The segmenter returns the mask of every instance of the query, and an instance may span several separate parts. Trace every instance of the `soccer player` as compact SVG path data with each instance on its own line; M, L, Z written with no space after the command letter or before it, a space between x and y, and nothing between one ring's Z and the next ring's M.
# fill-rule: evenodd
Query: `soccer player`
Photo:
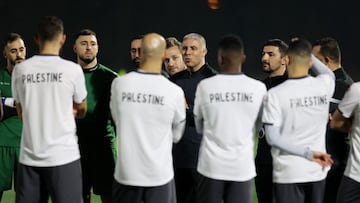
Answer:
M238 202L247 203L252 203L253 187L253 179L256 174L255 170L254 155L255 134L261 127L261 112L263 99L266 94L266 87L262 82L251 78L242 73L242 65L245 61L244 46L242 40L237 35L227 35L220 41L218 51L218 62L221 72L215 76L202 80L198 85L196 92L194 108L194 113L196 128L198 133L203 134L202 142L200 147L199 158L197 169L201 176L196 193L196 202L217 203L221 203L223 199L225 203L234 203Z
M14 100L12 96L11 85L11 75L15 65L25 60L26 54L26 48L22 37L16 33L9 33L4 42L3 54L6 60L6 68L1 70L0 71L0 93L1 97L0 108L0 157L0 202L4 190L5 191L11 189L12 185L12 179L16 180L17 167L19 158L20 145L22 125L16 111Z
M116 156L116 144L115 127L112 121L109 107L110 97L110 90L113 79L117 77L117 74L109 68L99 63L97 57L99 47L95 31L88 29L83 29L76 35L74 47L74 51L77 56L77 62L82 68L84 73L87 91L87 112L85 118L81 119L77 119L77 134L79 138L79 145L81 157L83 188L83 197L85 203L90 203L91 199L91 189L96 195L100 195L103 203L111 202L111 195Z
M334 114L330 124L331 128L339 130L343 132L349 132L352 138L350 154L347 163L345 171L338 191L336 203L355 203L360 202L360 170L359 172L360 164L360 128L359 124L360 114L360 104L359 100L360 92L360 83L358 82L351 85L348 91L346 92L344 97Z
M86 90L84 76L80 66L70 61L62 59L58 54L66 39L62 20L54 16L45 16L40 22L37 29L36 41L39 47L39 54L32 57L15 66L12 76L12 90L18 114L23 123L16 193L16 203L41 202L44 195L50 194L52 202L82 203L82 189L80 155L77 141L75 120L74 116L80 118L85 116L86 110Z
M134 37L131 41L130 50L130 54L131 60L134 66L129 70L130 71L128 72L136 70L135 71L139 68L141 59L141 44L144 36L142 35L141 35ZM161 69L161 73L164 77L169 78L169 75L165 70Z
M327 174L328 168L333 163L330 155L325 152L325 134L328 117L329 102L334 90L334 74L323 64L311 55L312 47L308 40L299 39L294 41L290 44L286 54L287 68L289 79L277 86L270 89L264 101L264 111L262 119L265 125L266 137L268 142L272 147L271 151L273 159L273 176L275 201L278 203L290 202L295 203L303 203L307 202L316 203L322 203L325 186L325 178ZM313 70L319 74L317 77L308 76L309 68L313 65Z
M345 93L353 81L342 66L341 63L341 53L339 45L335 39L329 37L325 37L318 40L313 44L313 54L329 68L334 73L335 77L335 89L334 93L330 102L330 109L329 113L332 115L337 108L338 104L342 99ZM331 156L334 161L334 163L331 168L327 175L326 180L325 195L324 199L324 203L335 203L337 191L344 173L349 152L349 138L348 133L341 132L335 129L331 129L328 122L327 128L326 139L326 147L327 151Z
M178 203L188 203L194 200L194 194L198 179L198 174L196 170L197 165L199 148L202 136L196 132L193 114L194 99L197 86L200 81L204 79L215 75L216 71L206 62L206 57L207 51L205 38L201 35L197 33L189 33L183 37L182 46L182 53L184 61L191 74L187 79L186 75L183 77L184 81L182 87L184 91L188 107L186 111L186 121L187 119L184 135L180 142L174 145L173 155L174 159L175 177L177 200ZM178 80L174 83L180 84Z
M190 73L187 69L187 68L184 62L181 51L181 42L180 42L174 37L170 37L166 38L166 47L164 65L165 65L165 69L168 73L170 76L170 80L176 80L176 78L180 77L184 74L189 75Z
M130 45L130 54L131 60L133 64L133 68L130 70L137 70L139 68L140 62L141 47L141 43L143 38L143 35L139 35L132 39Z
M184 95L182 89L161 75L161 71L165 49L165 40L161 35L154 33L149 33L143 38L141 49L141 58L139 71L134 71L115 79L112 84L111 91L111 99L110 104L111 112L115 122L119 148L114 177L115 181L113 185L113 202L130 203L139 203L142 201L148 203L175 203L176 201L172 155L171 153L173 142L178 142L182 136L184 130L186 117Z
M268 90L278 85L285 81L288 77L286 70L286 65L285 56L288 45L283 41L279 39L269 39L264 43L263 47L261 60L263 65L263 71L269 75L261 81L265 84ZM273 194L272 187L273 189L272 173L273 169L272 160L270 149L271 148L266 141L265 136L265 132L263 128L259 134L258 139L258 143L257 152L255 160L256 170L257 175L255 179L256 190L259 203L271 203L273 199Z

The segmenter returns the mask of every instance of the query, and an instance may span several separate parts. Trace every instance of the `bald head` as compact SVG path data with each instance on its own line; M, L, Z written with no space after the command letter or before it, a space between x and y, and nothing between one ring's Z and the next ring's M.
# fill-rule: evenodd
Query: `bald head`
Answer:
M142 41L141 48L141 55L140 68L145 71L154 72L158 72L157 70L161 71L161 69L165 52L166 44L164 37L156 33L150 33L145 35Z
M160 35L156 33L149 33L144 36L141 47L141 53L142 59L146 59L150 58L155 59L161 59L163 56L165 51L166 43L164 38Z

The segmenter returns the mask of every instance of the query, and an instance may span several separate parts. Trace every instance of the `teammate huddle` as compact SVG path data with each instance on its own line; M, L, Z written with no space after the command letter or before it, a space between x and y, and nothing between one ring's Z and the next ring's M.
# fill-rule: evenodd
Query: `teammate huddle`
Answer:
M63 59L58 55L66 39L62 20L54 16L46 16L38 25L36 40L39 47L39 54L25 60L26 49L20 35L10 34L4 45L4 55L7 60L7 68L0 72L0 92L2 96L0 130L0 191L11 189L12 172L16 171L15 182L16 202L47 202L50 195L53 202L75 203L90 202L91 191L101 196L102 202L149 203L222 203L242 202L252 203L254 178L259 202L293 202L297 203L360 202L359 148L360 142L358 83L354 84L341 67L340 60L340 50L335 40L328 38L320 40L314 45L303 39L293 39L289 45L278 39L269 40L264 44L262 56L263 68L270 75L262 82L242 74L242 66L246 59L243 41L237 35L225 35L218 44L219 74L207 64L205 58L207 51L205 38L195 32L185 35L181 43L172 37L165 39L157 33L150 33L132 40L130 53L135 66L134 70L120 77L97 61L98 44L95 32L85 28L78 33L74 45L74 51L77 56L77 64ZM42 81L41 75L58 74L59 78L40 82L26 82L27 75L32 75L31 81ZM349 131L352 138L352 145L347 164L347 135ZM257 133L259 137L258 153L254 160L254 148ZM162 72L163 64L169 76ZM340 134L342 138L330 138Z

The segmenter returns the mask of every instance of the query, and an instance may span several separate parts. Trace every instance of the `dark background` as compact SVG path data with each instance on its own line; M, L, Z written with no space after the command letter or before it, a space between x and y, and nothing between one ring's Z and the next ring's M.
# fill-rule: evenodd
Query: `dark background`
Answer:
M87 28L93 29L97 34L99 45L99 61L117 71L121 68L127 69L131 66L129 53L130 41L133 36L150 32L156 32L161 34L165 37L174 36L180 40L186 33L195 32L202 34L207 40L208 51L207 60L211 66L217 69L216 59L217 43L223 35L230 33L240 34L244 41L247 60L243 68L244 73L259 79L265 76L262 72L260 60L263 42L270 38L280 38L287 42L294 36L305 38L312 42L322 37L331 36L338 40L342 51L342 64L355 81L360 80L358 67L359 52L358 52L360 32L357 28L360 24L360 12L354 1L320 0L316 1L304 0L280 0L276 1L254 0L219 0L219 9L209 9L208 0L72 0L54 1L37 0L0 0L0 33L3 37L9 32L17 32L23 36L27 47L27 58L37 53L33 38L36 26L40 18L45 15L55 15L63 19L67 40L61 54L65 59L76 60L72 50L75 35L80 29ZM1 57L0 64L4 66L5 60Z

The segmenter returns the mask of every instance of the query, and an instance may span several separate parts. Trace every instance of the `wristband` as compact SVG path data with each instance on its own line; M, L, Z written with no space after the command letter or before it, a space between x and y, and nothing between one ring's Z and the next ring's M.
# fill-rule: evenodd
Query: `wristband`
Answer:
M3 97L1 98L3 105L10 107L15 108L15 102L14 98L9 98Z
M304 155L305 158L312 161L313 159L314 153L311 149L310 151L310 148L307 148Z

